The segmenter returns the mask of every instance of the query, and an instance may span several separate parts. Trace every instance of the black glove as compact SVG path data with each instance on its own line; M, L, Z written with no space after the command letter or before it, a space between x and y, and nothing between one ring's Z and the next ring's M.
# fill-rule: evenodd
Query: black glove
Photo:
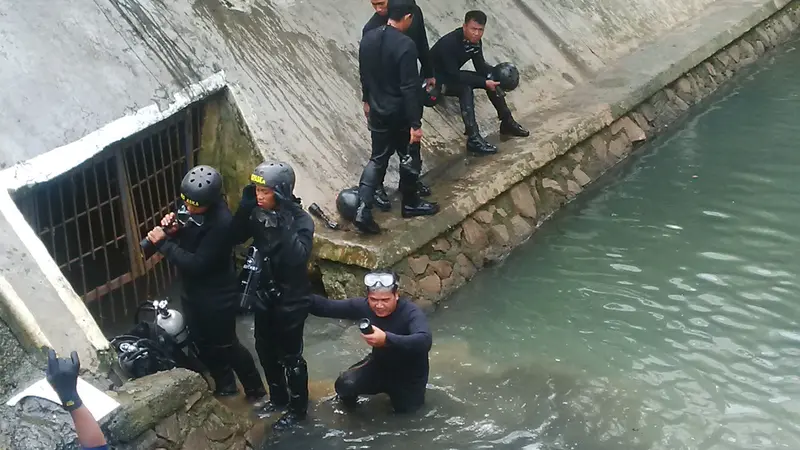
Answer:
M242 189L242 194L239 205L239 209L251 210L257 205L256 192L256 188L254 184L249 184Z
M293 196L288 184L286 183L280 183L273 189L276 199L280 203L287 203L292 201Z
M63 407L66 411L74 411L82 406L82 402L77 392L77 381L80 368L80 363L78 355L75 351L71 352L71 359L61 359L57 358L56 353L53 349L48 349L48 363L46 376L49 383L57 394L62 403Z

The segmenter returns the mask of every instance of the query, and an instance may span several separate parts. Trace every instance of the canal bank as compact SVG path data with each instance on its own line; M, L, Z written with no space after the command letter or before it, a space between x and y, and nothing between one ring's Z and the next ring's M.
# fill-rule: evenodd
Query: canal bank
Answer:
M711 6L706 13L663 35L660 39L621 58L613 67L521 120L533 129L531 139L500 142L500 154L481 159L459 157L452 160L448 170L436 174L430 180L442 209L438 216L408 220L379 213L379 222L387 231L380 237L358 235L355 231L335 232L319 227L314 248L327 293L336 298L358 295L363 291L360 280L365 270L377 267L393 267L401 276L405 292L430 307L465 284L478 270L502 258L513 248L526 241L546 218L583 190L585 186L626 157L648 139L658 134L742 69L794 35L800 21L798 2L720 1Z

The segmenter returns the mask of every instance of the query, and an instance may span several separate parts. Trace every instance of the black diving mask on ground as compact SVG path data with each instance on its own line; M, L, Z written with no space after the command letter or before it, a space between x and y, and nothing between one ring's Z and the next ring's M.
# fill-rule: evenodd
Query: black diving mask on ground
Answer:
M397 280L393 274L384 272L372 272L365 275L364 279L364 283L366 287L370 290L383 288L385 289L389 288L393 288L397 286Z
M186 203L181 203L178 208L176 212L176 220L181 226L185 226L191 223L199 227L203 225L205 220L204 215L200 214L191 214L185 204Z

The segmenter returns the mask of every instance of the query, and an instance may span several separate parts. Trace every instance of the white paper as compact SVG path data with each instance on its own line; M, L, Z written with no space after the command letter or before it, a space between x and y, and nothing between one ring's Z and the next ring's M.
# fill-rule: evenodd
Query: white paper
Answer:
M78 377L77 387L77 391L83 403L97 421L99 421L119 406L118 402L82 379ZM9 406L14 406L24 398L32 396L42 398L50 401L61 406L61 402L56 393L44 377L20 393L12 397L6 404Z

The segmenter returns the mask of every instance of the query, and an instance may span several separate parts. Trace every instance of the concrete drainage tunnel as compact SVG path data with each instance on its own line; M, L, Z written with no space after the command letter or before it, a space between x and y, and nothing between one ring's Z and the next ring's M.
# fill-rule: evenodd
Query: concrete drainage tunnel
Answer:
M112 447L121 449L344 448L705 449L798 448L799 439L797 394L798 287L792 257L800 248L792 228L797 111L800 107L797 50L800 2L784 0L586 1L582 0L420 1L430 44L460 25L467 9L482 9L489 17L482 46L490 64L513 60L523 80L507 97L515 118L532 132L530 137L500 140L496 115L485 95L476 95L478 125L500 152L482 159L464 154L464 128L456 97L424 110L423 177L442 209L436 216L402 220L397 210L397 161L391 163L385 182L396 208L376 215L384 233L365 237L335 214L335 193L356 183L369 154L370 137L362 113L357 46L372 11L368 1L310 2L302 0L80 1L64 5L0 0L3 111L0 115L0 255L0 390L4 401L43 376L43 347L80 353L85 379L121 404L100 423ZM345 415L334 400L333 380L369 351L352 322L311 317L306 322L304 354L310 368L310 418L292 433L275 434L238 399L216 399L198 374L180 368L133 380L121 380L107 340L131 327L136 306L145 299L176 297L181 281L166 259L143 256L138 242L175 203L186 168L206 163L222 171L227 202L234 208L252 167L266 159L289 162L297 173L296 193L306 207L315 202L345 226L333 231L317 220L311 274L318 292L334 299L363 296L362 276L371 269L389 266L400 275L401 291L427 312L434 339L425 408L412 416L392 415L386 398L373 396ZM48 401L33 399L0 409L0 449L77 448L68 415ZM255 356L252 317L241 317L238 336Z

